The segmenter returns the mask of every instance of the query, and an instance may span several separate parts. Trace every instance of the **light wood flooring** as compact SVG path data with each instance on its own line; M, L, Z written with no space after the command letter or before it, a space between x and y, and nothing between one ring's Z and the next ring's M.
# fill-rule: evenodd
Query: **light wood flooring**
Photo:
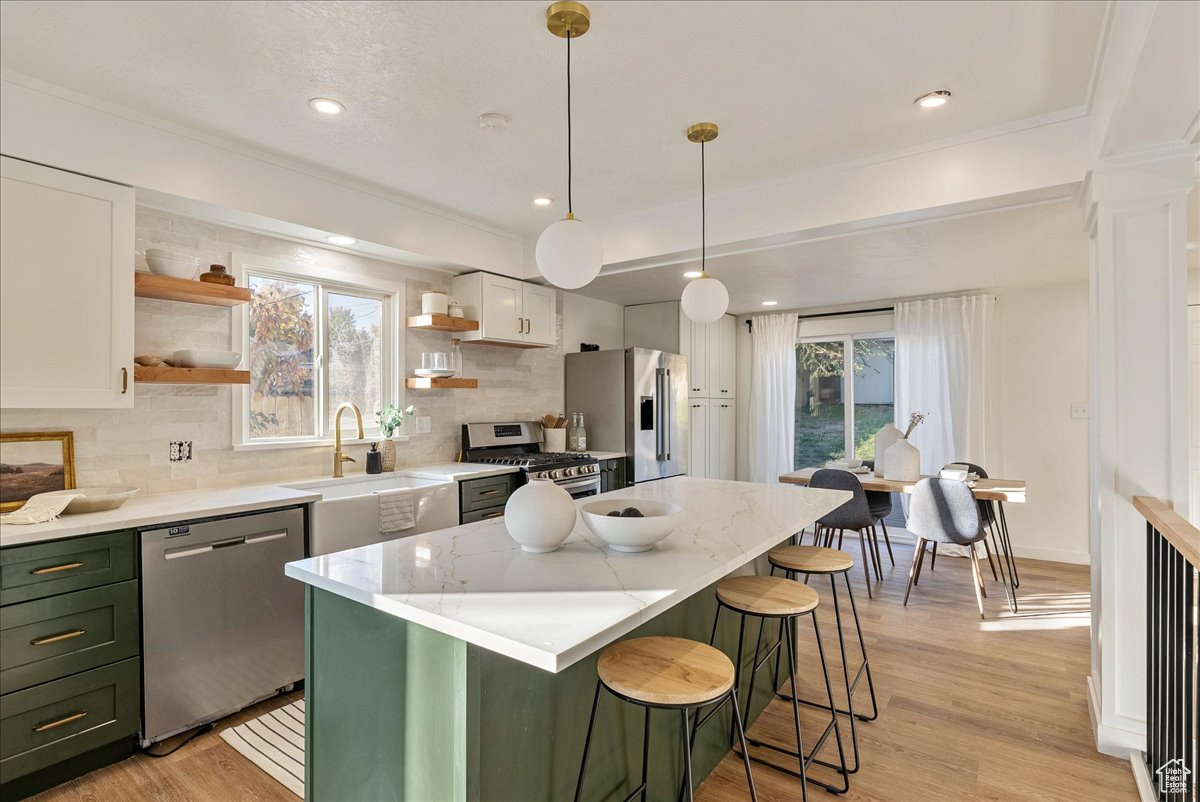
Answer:
M978 618L967 559L942 556L933 573L926 569L906 609L902 603L911 548L897 544L895 569L884 558L885 580L874 585L875 599L868 602L861 572L851 572L873 669L880 712L878 720L858 725L862 766L843 799L897 802L973 802L977 800L1060 802L1102 802L1137 799L1128 763L1095 753L1088 717L1085 679L1089 671L1088 568L1021 559L1020 613L1009 614L1000 586L988 578L987 621ZM34 797L39 801L96 802L111 800L199 801L252 800L295 802L297 798L238 754L214 732L201 736L168 758L154 759L139 755ZM697 791L697 802L748 799L741 761L730 754ZM755 764L755 777L761 801L800 800L798 780ZM822 687L810 625L801 623L800 694L814 699ZM785 745L791 730L790 705L777 700L751 729L751 734ZM827 604L827 580L814 577L813 586L822 594L821 623L828 651L836 658L832 613ZM274 699L220 723L218 731L296 699L294 694ZM810 738L821 728L819 711L804 709L805 734ZM834 799L819 788L810 788L811 800ZM841 673L836 660L831 666L836 685ZM821 757L837 756L831 741ZM864 681L855 704L866 702Z

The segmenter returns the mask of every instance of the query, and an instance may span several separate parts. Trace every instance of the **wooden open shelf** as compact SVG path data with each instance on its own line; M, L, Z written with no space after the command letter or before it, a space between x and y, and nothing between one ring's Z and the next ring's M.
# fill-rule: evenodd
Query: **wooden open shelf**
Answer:
M135 296L140 297L230 307L246 303L251 300L250 290L245 287L238 287L138 272L135 276Z
M482 345L518 349L525 349L546 348L550 346L543 344L480 339L461 339L461 345Z
M165 366L153 367L134 365L134 382L177 384L250 384L250 371L234 370L169 367Z
M479 329L479 321L451 317L447 315L435 314L422 314L424 315L411 316L407 318L407 327L411 329L419 329L457 333L475 331Z
M406 387L410 389L474 389L478 387L478 379L462 378L408 377L406 381Z

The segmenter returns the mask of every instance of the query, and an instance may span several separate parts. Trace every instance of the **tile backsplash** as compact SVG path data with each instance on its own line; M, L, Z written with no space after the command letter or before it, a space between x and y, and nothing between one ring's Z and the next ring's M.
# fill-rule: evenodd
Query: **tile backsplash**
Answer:
M271 483L330 475L332 450L329 446L234 452L232 445L232 387L216 385L136 385L134 408L126 410L4 410L0 426L5 431L71 430L74 434L77 485L129 484L150 493ZM536 419L549 412L563 412L563 363L561 347L528 350L486 346L463 346L464 375L480 379L478 390L407 391L406 401L432 420L432 431L397 445L398 466L417 465L456 459L462 422ZM136 218L137 248L163 246L197 255L203 264L230 264L233 251L406 280L406 315L420 314L420 293L431 288L449 292L450 274L408 267L229 228L140 206ZM242 350L231 344L230 311L224 308L138 298L136 302L135 354L164 354L182 347ZM419 361L421 351L448 350L449 334L409 330L406 335L406 371ZM351 446L346 451L359 462L345 467L351 474L364 471L366 446ZM171 461L172 443L191 442L191 460ZM558 342L562 341L562 293L558 294Z

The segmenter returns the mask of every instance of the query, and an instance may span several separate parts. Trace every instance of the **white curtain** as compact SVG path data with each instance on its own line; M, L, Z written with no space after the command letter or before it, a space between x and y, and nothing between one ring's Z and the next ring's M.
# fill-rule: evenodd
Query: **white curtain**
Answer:
M753 482L777 484L779 475L793 470L796 379L796 341L798 320L794 314L775 314L754 317L752 327L752 366L748 429L750 442L749 450Z
M967 461L980 465L992 475L1000 473L993 399L996 393L993 324L995 296L979 295L897 303L895 310L895 404L896 424L903 432L912 413L921 412L928 416L909 439L921 452L921 473L934 475L948 462Z

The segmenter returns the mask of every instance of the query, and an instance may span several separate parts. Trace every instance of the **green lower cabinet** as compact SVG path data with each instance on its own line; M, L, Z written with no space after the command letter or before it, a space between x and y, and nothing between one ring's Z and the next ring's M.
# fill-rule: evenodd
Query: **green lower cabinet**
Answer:
M627 486L627 458L622 458L603 460L600 464L601 484L600 493L623 489Z
M139 620L138 581L130 581L0 608L0 695L135 656L139 653Z
M556 674L511 659L310 586L308 594L307 691L307 800L314 801L356 799L455 802L555 802L573 797L596 680L596 654ZM589 800L622 798L639 782L643 709L602 693L583 797ZM676 799L682 774L681 722L678 711L653 711L651 717L649 799ZM642 625L625 637L670 634L708 642L717 604L711 587ZM727 704L700 732L692 756L697 785L728 751L732 712ZM737 642L737 615L723 615L716 644L731 654ZM770 700L769 682L760 682L749 712L752 721ZM746 650L744 671L754 657Z
M130 748L140 725L140 659L134 658L0 696L0 788L9 799L8 783L38 770L63 762L118 741L127 741Z

